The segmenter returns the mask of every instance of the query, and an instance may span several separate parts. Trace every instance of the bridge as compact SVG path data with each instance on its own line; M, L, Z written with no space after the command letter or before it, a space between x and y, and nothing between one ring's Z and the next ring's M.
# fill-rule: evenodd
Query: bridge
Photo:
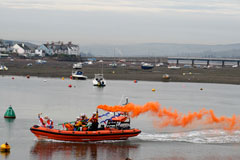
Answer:
M211 64L210 63L210 61L215 62L222 62L222 66L225 66L225 62L236 62L239 67L240 63L240 59L228 58L207 58L191 57L168 57L168 60L176 60L176 64L178 65L180 60L187 60L192 61L192 65L194 65L194 62L197 61L201 61L206 62L207 65Z

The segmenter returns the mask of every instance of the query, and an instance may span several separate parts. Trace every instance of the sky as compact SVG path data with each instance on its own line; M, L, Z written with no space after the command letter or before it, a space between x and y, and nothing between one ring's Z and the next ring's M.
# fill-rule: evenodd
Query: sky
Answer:
M41 43L55 41L62 41L66 42L71 41L78 44L88 45L97 44L126 44L149 43L169 43L192 44L223 44L240 43L240 0L0 0L0 39L17 40L29 41L37 43Z

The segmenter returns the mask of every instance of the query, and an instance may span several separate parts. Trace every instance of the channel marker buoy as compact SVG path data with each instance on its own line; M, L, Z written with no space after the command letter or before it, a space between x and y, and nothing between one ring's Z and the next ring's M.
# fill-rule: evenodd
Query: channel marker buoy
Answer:
M10 105L6 112L5 111L4 118L10 118L15 119L16 117L15 113L11 105Z
M1 152L10 152L11 147L10 146L7 142L4 144L2 144L0 148Z

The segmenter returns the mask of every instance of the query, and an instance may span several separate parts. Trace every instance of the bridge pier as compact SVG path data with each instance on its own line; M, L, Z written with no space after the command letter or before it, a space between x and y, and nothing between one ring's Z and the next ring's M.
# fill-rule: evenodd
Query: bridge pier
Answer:
M226 66L225 65L225 61L223 59L222 61L222 67Z
M194 66L194 61L196 60L192 59L192 66Z
M207 66L209 66L210 62L211 61L207 60Z

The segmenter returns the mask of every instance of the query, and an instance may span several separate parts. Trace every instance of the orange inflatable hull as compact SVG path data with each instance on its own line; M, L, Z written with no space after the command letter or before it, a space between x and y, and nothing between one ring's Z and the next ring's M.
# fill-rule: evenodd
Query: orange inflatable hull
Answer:
M133 137L136 136L141 133L141 131L137 129L120 130L116 129L110 129L94 131L68 131L55 129L51 129L34 125L36 126L31 127L30 129L33 134L39 139L51 139L64 141L81 142L93 141L112 140L125 140L129 138L129 137Z

